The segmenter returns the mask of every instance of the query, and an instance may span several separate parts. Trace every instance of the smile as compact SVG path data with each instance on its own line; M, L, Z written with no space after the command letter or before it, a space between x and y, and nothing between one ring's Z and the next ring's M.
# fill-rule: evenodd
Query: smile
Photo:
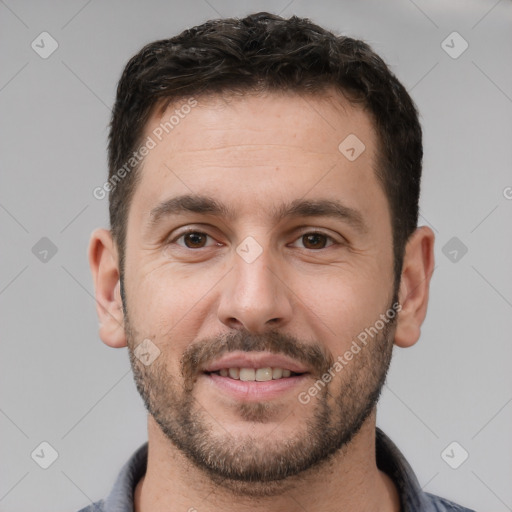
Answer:
M283 378L287 378L291 376L300 375L300 373L293 372L289 369L265 367L261 368L247 368L231 367L229 368L223 368L217 371L209 373L214 373L223 377L228 377L232 379L244 381L256 381L261 382L273 380L278 380Z

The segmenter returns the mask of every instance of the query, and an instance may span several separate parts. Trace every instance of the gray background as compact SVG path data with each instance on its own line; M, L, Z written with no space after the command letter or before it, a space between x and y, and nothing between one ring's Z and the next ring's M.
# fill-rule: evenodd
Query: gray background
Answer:
M0 359L0 408L1 448L0 511L73 511L107 495L122 464L146 438L146 415L132 380L127 352L106 347L99 339L92 282L86 256L89 235L95 227L108 224L106 200L95 200L91 191L106 180L106 135L117 80L128 58L150 41L170 36L215 16L242 16L259 10L306 16L329 29L366 40L384 58L411 93L422 114L425 150L421 221L436 232L436 263L429 310L420 341L413 349L396 349L392 368L380 403L378 423L406 454L424 488L479 510L512 511L512 383L510 338L512 303L511 268L512 150L512 6L509 0L433 1L418 0L370 1L219 1L64 1L40 2L0 0L0 93L2 185L0 192L1 251L0 291L2 355ZM41 468L30 456L43 440L51 444L60 456L47 470ZM454 440L469 453L469 458L455 470L440 455ZM58 42L58 49L44 60L30 45L45 30ZM470 46L457 59L447 54L441 43L456 30ZM464 43L457 37L446 42L457 53ZM461 459L461 447L449 452L452 463ZM45 236L58 250L50 251Z

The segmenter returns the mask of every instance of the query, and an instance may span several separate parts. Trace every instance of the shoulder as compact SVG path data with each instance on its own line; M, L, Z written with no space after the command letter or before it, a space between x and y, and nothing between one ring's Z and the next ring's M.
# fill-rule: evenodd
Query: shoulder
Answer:
M81 509L76 512L105 512L104 503L105 505L104 499L97 501L86 507Z
M472 509L469 509L446 499L438 496L433 495L429 493L425 493L428 498L433 506L432 511L439 512L476 512Z

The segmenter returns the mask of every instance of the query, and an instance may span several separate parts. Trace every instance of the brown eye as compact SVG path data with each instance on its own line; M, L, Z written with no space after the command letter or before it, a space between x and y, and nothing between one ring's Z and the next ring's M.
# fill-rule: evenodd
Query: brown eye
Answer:
M190 248L197 248L204 247L206 240L207 235L203 233L193 232L185 235L184 236L185 245Z
M307 232L297 238L290 246L313 251L318 251L329 247L333 245L340 245L340 242L336 241L333 237L325 233L317 231L310 231L312 232Z
M322 249L326 247L327 239L331 238L326 235L319 233L310 233L302 236L302 241L304 245L307 249Z
M187 248L196 249L205 247L207 240L208 236L206 233L191 231L186 233L185 233L176 239L176 243L183 238L183 243L177 243Z

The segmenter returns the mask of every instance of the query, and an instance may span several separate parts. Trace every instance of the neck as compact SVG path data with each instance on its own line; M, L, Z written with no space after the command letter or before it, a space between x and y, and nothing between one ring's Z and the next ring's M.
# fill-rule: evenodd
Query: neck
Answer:
M400 508L398 493L390 478L377 468L375 456L375 410L351 442L327 461L301 474L276 483L265 485L266 497L262 494L262 489L254 487L255 493L251 496L246 484L215 482L204 472L191 463L164 435L152 417L148 415L148 462L146 474L136 486L134 500L134 512L149 512L198 511L202 512L229 511L271 512L285 509L291 512L308 510L364 512L398 512Z

